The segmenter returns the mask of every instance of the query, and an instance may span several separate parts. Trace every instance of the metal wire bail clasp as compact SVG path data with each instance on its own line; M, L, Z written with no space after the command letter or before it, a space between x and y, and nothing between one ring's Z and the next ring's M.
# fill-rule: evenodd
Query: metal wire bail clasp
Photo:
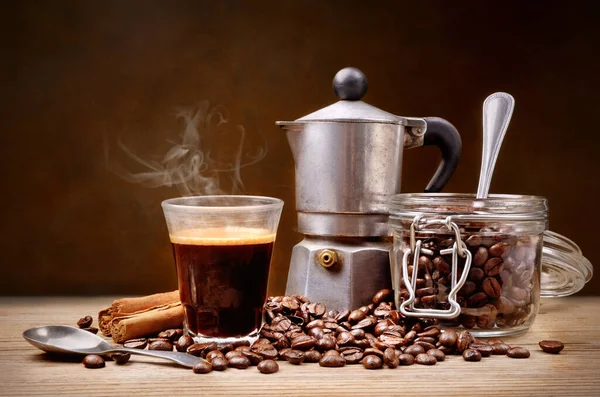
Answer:
M410 227L410 248L404 252L402 263L402 276L404 283L410 297L401 304L399 309L404 316L417 317L451 319L456 317L460 314L461 308L456 299L457 294L464 284L468 275L472 259L472 254L467 248L465 243L461 240L460 231L457 225L453 222L451 216L446 217L445 220L423 220L421 215L417 215L414 219ZM436 224L445 225L455 236L455 242L451 248L440 250L440 255L445 255L452 254L451 288L447 298L450 305L449 310L415 308L414 306L418 267L418 260L422 252L428 255L433 255L433 251L425 248L421 248L422 240L416 240L416 232L420 230L421 225L434 225ZM458 260L458 256L465 259L464 268L460 278L457 282ZM413 265L412 278L409 278L408 271L408 258L413 253Z

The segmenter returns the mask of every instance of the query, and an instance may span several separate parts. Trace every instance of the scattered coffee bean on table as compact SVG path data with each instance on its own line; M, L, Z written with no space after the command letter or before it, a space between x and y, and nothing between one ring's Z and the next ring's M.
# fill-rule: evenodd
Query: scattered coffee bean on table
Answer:
M151 342L148 347L149 350L166 351L170 351L174 350L172 345L169 341L165 340L156 340L152 342Z
M232 368L241 369L247 369L251 364L250 360L244 356L242 355L238 355L228 359L228 366Z
M415 363L423 365L434 365L438 362L434 356L424 353L420 353L422 354L418 354L415 358Z
M195 364L193 368L193 372L197 374L205 374L210 372L213 370L212 365L208 362L204 360L202 360Z
M188 335L184 335L179 338L175 344L175 347L177 351L182 352L186 352L189 347L194 344L194 341L192 337Z
M435 357L438 362L446 360L445 359L445 354L440 350L435 348L427 351L426 353Z
M476 362L481 361L482 357L481 353L479 351L472 349L465 349L462 355L465 361L467 361Z
M556 354L560 353L564 348L564 344L562 342L553 340L543 340L539 342L539 345L542 350L547 353Z
M481 355L483 357L488 357L492 354L493 350L493 347L486 343L481 342L478 342L474 343L470 343L469 348L473 350L477 350Z
M385 350L383 354L383 360L387 367L392 369L398 367L400 362L394 348L390 347Z
M413 365L414 363L414 356L413 356L409 354L400 354L398 357L400 366L401 365Z
M368 355L362 359L362 364L364 368L369 369L380 369L382 366L382 359L375 355Z
M93 322L93 318L92 317L88 315L79 319L77 322L78 327L81 328L87 328L91 326Z
M508 357L515 358L529 358L530 356L530 352L526 348L516 346L518 347L512 347L512 348L508 350L507 355Z
M216 356L215 358L210 361L210 363L212 366L213 370L218 371L224 371L228 366L228 361L223 357L225 356Z
M101 368L105 366L105 362L103 358L101 356L97 355L88 355L86 356L85 356L82 362L85 367L88 368L94 369L99 368Z
M266 374L271 374L277 372L279 369L279 365L273 360L267 359L269 360L264 360L260 362L257 366L257 368L261 373Z
M141 349L145 349L148 343L147 339L145 338L140 338L136 339L133 339L125 341L123 345L126 348Z
M497 355L506 355L506 354L510 348L510 346L506 344L502 343L497 343L492 345L492 354Z
M115 364L121 365L125 364L130 360L131 354L122 352L112 353L111 358L117 363Z
M99 328L93 327L86 327L84 328L80 328L82 329L93 334L97 334L99 330L97 329Z

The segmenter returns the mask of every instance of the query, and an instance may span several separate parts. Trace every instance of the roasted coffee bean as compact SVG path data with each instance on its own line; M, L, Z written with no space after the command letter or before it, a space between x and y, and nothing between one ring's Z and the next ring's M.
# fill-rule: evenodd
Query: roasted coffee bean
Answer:
M217 350L221 351L224 354L235 349L235 347L230 343L225 343L221 344L217 344Z
M325 351L333 349L335 349L336 345L336 339L329 335L325 335L319 340L317 342L316 346L315 346L317 350L321 351Z
M384 352L376 348L371 347L364 350L364 355L375 355L381 358L383 358ZM394 349L390 347L391 348L386 348L385 350L391 349L394 350Z
M422 331L416 335L420 338L427 337L435 337L440 334L440 330L439 326L435 325L427 327Z
M308 335L314 338L318 341L319 340L325 335L323 329L321 328L316 327L308 330Z
M356 342L354 337L351 333L346 331L347 332L341 332L338 334L337 341L337 345L340 346L345 346L352 345Z
M335 318L339 313L339 311L335 309L328 311L327 316L330 318L335 319Z
M436 347L434 344L422 341L416 341L415 340L414 345L417 345L422 346L425 352L431 349L435 349Z
M224 356L222 352L218 350L214 350L209 352L208 352L205 358L207 359L205 360L211 361L215 358L217 357L221 357L224 358Z
M335 315L335 321L339 322L343 322L347 320L351 312L349 311L351 310L344 310L340 312L339 313L336 317Z
M115 364L121 365L126 364L129 360L131 356L131 354L129 353L121 352L111 353L111 358L117 363Z
M242 352L237 350L233 350L233 351L228 352L225 354L225 358L228 360L229 360L233 357L238 356L243 356Z
M326 310L326 306L324 304L320 303L310 303L307 308L310 314L315 317L321 317L325 314Z
M210 372L213 370L212 366L209 362L202 360L201 360L193 366L193 372L197 374L205 374Z
M315 363L319 362L322 357L321 353L319 351L315 350L311 350L304 352L304 362L309 363Z
M322 367L342 367L346 364L345 360L341 355L337 354L327 354L331 351L329 351L324 354L318 364Z
M420 353L422 354L418 354L415 358L415 363L423 365L435 365L437 362L437 358L432 355L431 355L424 353Z
M397 332L389 331L385 331L384 333L379 336L379 340L384 344L386 345L385 348L390 347L398 347L403 345L404 344L404 340L401 334Z
M490 298L495 299L501 296L502 290L502 288L499 282L493 277L486 277L482 283L482 289Z
M389 369L390 368L395 368L399 366L399 360L394 349L392 348L387 348L383 353L383 358L382 356L383 361Z
M488 303L489 299L485 292L478 292L468 298L467 303L468 307L477 308L484 306Z
M169 329L158 334L158 337L164 338L168 339L172 343L179 339L183 334L183 329Z
M182 352L186 352L189 347L194 344L194 341L192 337L188 335L184 335L179 338L175 344L175 347L177 351Z
M125 341L123 345L125 348L144 349L145 349L148 343L147 339L145 338L140 338L136 339L133 339Z
M323 356L334 355L339 356L340 354L340 352L336 350L329 350L325 352L324 351Z
M502 257L509 252L511 248L508 244L501 242L491 246L489 249L489 254L494 257Z
M477 249L477 250L473 256L473 260L472 262L473 266L480 267L481 267L485 264L489 257L489 255L488 251L485 247L481 246Z
M492 354L497 355L506 355L510 347L509 345L502 343L496 343L492 345Z
M422 346L418 345L413 345L404 349L404 354L409 354L415 357L419 354L421 354L425 352L424 348Z
M208 352L216 349L218 345L214 342L209 342L207 343L194 344L189 347L188 348L186 352L189 354L199 357L203 357L204 358Z
M301 350L289 349L283 357L285 360L292 364L297 365L301 364L304 361L305 357L304 352L300 351Z
M228 359L228 366L232 368L241 369L247 369L251 364L250 360L246 357L242 355L236 355Z
M468 277L468 280L474 282L477 286L485 277L485 271L480 268L474 267L470 269Z
M170 342L162 340L157 340L149 344L148 348L149 350L168 351L173 351L173 346Z
M293 349L304 350L309 350L315 346L317 342L318 341L314 338L310 336L306 335L301 335L291 340L291 346Z
M503 269L504 264L501 258L494 257L490 259L485 263L484 267L485 273L489 276L497 276Z
M82 329L93 334L97 334L99 330L97 329L99 328L93 327L87 327L85 328L80 328Z
M218 371L224 371L228 366L228 362L224 357L220 356L217 356L211 360L209 360L211 365L212 365L213 370Z
M231 343L234 347L236 349L240 348L241 347L248 347L250 346L250 342L248 340L242 339L240 340L238 340Z
M367 317L367 313L362 310L358 309L351 312L348 318L348 321L352 323L357 323L366 318Z
M413 365L414 363L414 356L410 354L404 353L399 355L398 354L398 358L400 365Z
M278 363L274 361L269 359L270 360L265 360L259 363L257 367L257 368L261 373L266 374L271 374L277 372L279 369Z
M367 338L363 338L365 339L356 340L354 344L354 346L359 347L357 348L365 349L371 347L371 343L370 342Z
M77 322L78 327L81 328L87 328L91 326L93 322L93 318L92 317L88 315L79 319Z
M83 360L82 362L85 367L93 369L97 368L101 368L105 366L105 362L103 358L101 356L92 354L90 355L86 355Z
M425 342L429 344L435 345L437 342L436 338L432 337L419 337L413 342Z
M455 347L453 346L450 347L446 346L440 346L439 349L441 351L446 355L449 355L454 353L455 351Z
M530 353L526 348L517 346L509 349L506 355L509 357L514 358L528 358L530 357Z
M390 289L383 289L374 294L374 295L372 299L372 303L375 305L379 305L382 302L389 301L387 300L392 300L393 296L393 291Z
M251 347L251 351L263 357L263 359L274 359L278 356L278 352L277 351L272 345L268 344L262 344L254 346Z
M417 336L417 332L414 330L412 330L405 334L404 338L405 342L411 342L415 340Z
M472 235L464 242L470 247L476 247L482 244L482 237L478 235Z
M321 319L316 319L306 324L305 328L308 330L314 328L324 328L324 321Z
M263 356L261 356L261 355L251 351L242 351L242 354L249 359L252 365L257 365L262 361L264 360Z
M379 336L385 331L389 328L390 324L386 321L385 320L377 323L377 324L375 327L373 332L375 336ZM391 322L391 320L388 321Z
M431 355L436 358L437 362L446 360L445 359L445 355L440 349L434 348L435 349L430 349L425 353Z
M476 343L472 343L469 345L469 349L475 350L479 351L483 358L484 357L489 357L493 352L493 347L486 343L480 343L474 342Z
M456 331L452 330L445 330L444 332L439 335L439 342L444 346L449 347L453 347L456 345L458 337Z
M351 327L353 329L362 329L366 330L366 329L371 327L371 326L375 325L376 321L373 317L367 317L360 321L356 324Z
M365 369L380 369L382 366L382 359L375 355L367 355L369 356L365 356L362 360L362 364Z
M468 347L470 344L474 342L474 339L472 335L469 331L463 331L458 334L456 345L457 350L461 353L465 351Z
M354 329L349 332L354 336L355 340L360 340L365 338L365 331L362 329Z
M243 352L247 351L251 351L249 350L251 349L249 345L248 346L244 345L242 346L236 347L235 351Z
M148 343L151 344L158 341L159 342L166 342L170 343L169 339L167 338L158 337L154 338L148 338Z
M481 360L482 356L480 352L476 350L470 349L465 349L462 354L464 360L467 361L471 361L476 362Z
M356 364L360 363L363 358L364 354L363 353L360 349L356 348L350 348L350 350L345 351L341 354L347 364Z
M564 349L564 345L562 342L553 340L543 340L539 342L540 349L541 348L545 353L557 354Z
M443 274L446 275L450 273L451 269L450 265L440 256L434 258L433 262L433 266L439 274Z
M426 288L421 288L416 290L415 293L417 297L423 297L435 294L435 291L433 287L424 287Z

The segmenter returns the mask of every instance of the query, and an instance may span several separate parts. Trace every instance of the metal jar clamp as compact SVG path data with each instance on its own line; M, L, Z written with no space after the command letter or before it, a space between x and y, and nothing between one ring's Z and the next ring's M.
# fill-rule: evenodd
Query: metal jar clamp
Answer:
M456 317L461 313L461 308L456 299L457 294L464 284L468 275L472 259L472 254L467 248L465 243L461 240L460 231L456 223L452 222L452 216L445 217L445 220L434 219L428 220L422 218L422 215L417 215L414 219L410 227L410 248L404 252L402 263L402 277L409 296L400 306L399 310L404 316L415 317L436 318L451 319ZM415 232L420 230L421 226L436 225L445 225L449 230L455 234L455 241L452 248L440 250L440 255L445 255L452 254L451 287L447 300L451 307L447 310L414 308L416 284L418 269L418 262L421 252L429 255L433 255L433 251L426 248L421 248L422 242L421 240L416 241ZM465 259L465 264L460 278L457 282L458 264L458 256ZM408 270L408 258L413 253L413 267L412 278L409 279ZM396 291L396 301L399 301L399 291Z

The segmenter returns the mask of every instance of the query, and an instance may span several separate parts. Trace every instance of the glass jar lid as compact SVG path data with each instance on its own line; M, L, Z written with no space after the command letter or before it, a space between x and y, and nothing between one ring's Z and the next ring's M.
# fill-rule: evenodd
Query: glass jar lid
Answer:
M541 284L541 297L559 297L571 295L581 290L585 284L590 280L593 274L593 267L590 261L584 257L580 248L571 240L559 234L550 231L546 231L543 236L543 246Z

